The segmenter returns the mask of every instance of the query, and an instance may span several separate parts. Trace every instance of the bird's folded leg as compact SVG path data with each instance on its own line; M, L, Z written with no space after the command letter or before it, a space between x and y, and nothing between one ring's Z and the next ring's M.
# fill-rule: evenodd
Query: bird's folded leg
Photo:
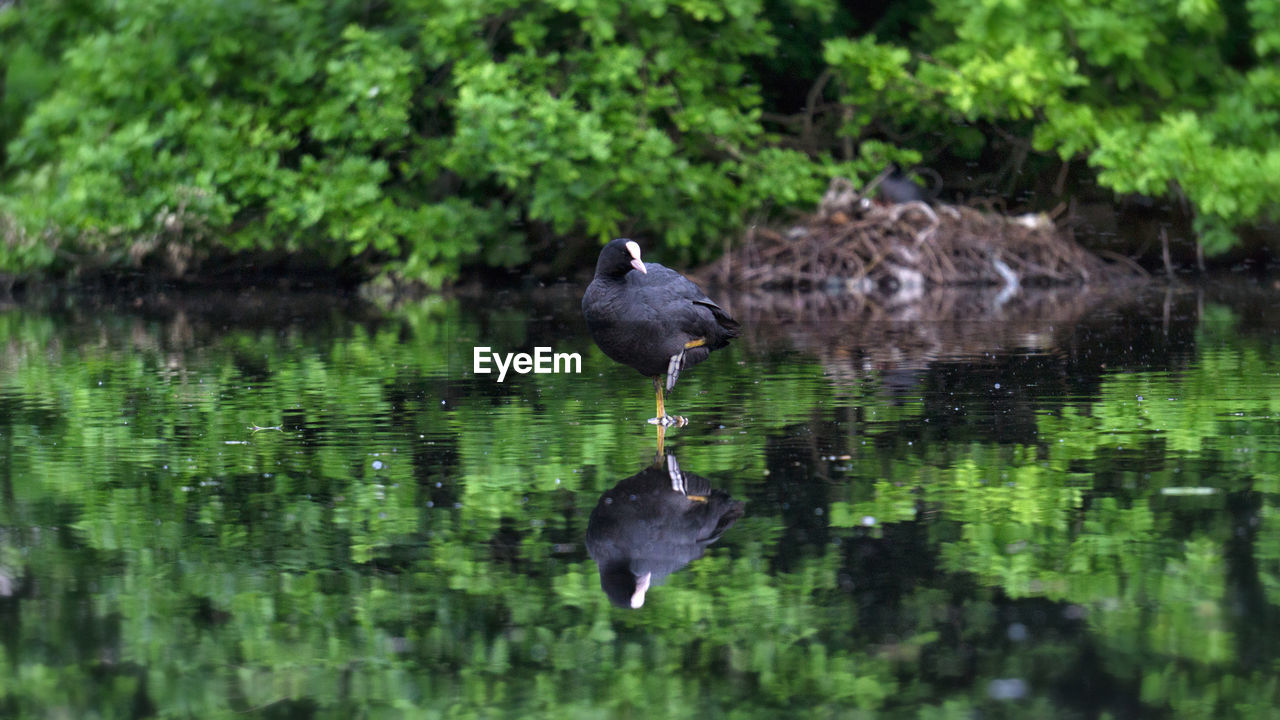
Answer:
M681 471L677 461L674 455L667 455L667 471L672 483L672 490L681 494L685 494L685 486L684 475Z
M670 358L667 371L666 389L668 392L672 390L679 376L680 370L682 369L686 350L682 349L681 351Z

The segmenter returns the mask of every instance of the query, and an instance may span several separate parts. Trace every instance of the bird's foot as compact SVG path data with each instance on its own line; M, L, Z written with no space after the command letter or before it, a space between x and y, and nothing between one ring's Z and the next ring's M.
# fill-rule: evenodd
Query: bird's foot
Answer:
M688 423L688 419L682 416L664 415L660 417L651 418L647 421L649 424L658 425L664 427L685 427Z

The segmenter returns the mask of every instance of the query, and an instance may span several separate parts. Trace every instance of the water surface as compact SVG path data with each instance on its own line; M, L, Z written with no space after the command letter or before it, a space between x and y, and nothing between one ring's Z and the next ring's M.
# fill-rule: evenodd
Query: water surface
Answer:
M585 337L575 288L431 300L385 312L329 296L216 295L61 300L0 308L0 715L8 717L823 717L1265 717L1280 700L1280 424L1280 317L1275 289L1242 282L1102 298L935 298L915 308L876 308L827 297L732 298L726 303L749 328L745 336L681 378L668 406L692 422L667 434L664 447L683 468L745 503L745 515L699 558L654 585L638 611L611 605L584 542L588 517L603 493L656 460L650 381L606 359ZM543 346L583 355L583 373L479 377L470 372L474 345L511 353Z

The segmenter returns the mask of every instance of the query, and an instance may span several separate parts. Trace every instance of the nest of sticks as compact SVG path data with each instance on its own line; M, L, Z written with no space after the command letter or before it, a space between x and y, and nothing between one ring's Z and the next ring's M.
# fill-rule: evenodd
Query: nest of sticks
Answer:
M969 207L917 201L883 205L869 199L875 184L860 192L845 178L834 179L816 214L800 224L783 231L757 227L748 231L742 244L699 272L699 278L717 286L746 290L823 290L828 292L917 294L929 287L998 286L1014 293L1020 286L1058 286L1110 282L1146 273L1118 254L1109 262L1078 245L1068 231L1057 228L1045 215L1008 216Z

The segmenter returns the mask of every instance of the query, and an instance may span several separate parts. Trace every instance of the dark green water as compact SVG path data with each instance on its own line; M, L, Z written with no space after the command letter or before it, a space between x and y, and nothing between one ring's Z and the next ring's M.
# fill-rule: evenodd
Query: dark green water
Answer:
M1028 312L964 310L964 300L934 299L932 316L878 308L825 308L741 299L731 304L749 333L682 378L668 407L692 419L665 439L680 465L745 503L745 516L700 558L651 589L641 610L616 609L605 596L583 538L600 494L653 462L655 442L649 381L607 360L585 337L574 290L430 301L384 314L321 296L284 299L248 295L103 301L81 299L0 308L0 716L19 718L907 717L912 718L1272 717L1280 689L1280 294L1243 282L1097 303L1054 297ZM474 376L473 346L511 352L542 346L583 354L582 375Z

